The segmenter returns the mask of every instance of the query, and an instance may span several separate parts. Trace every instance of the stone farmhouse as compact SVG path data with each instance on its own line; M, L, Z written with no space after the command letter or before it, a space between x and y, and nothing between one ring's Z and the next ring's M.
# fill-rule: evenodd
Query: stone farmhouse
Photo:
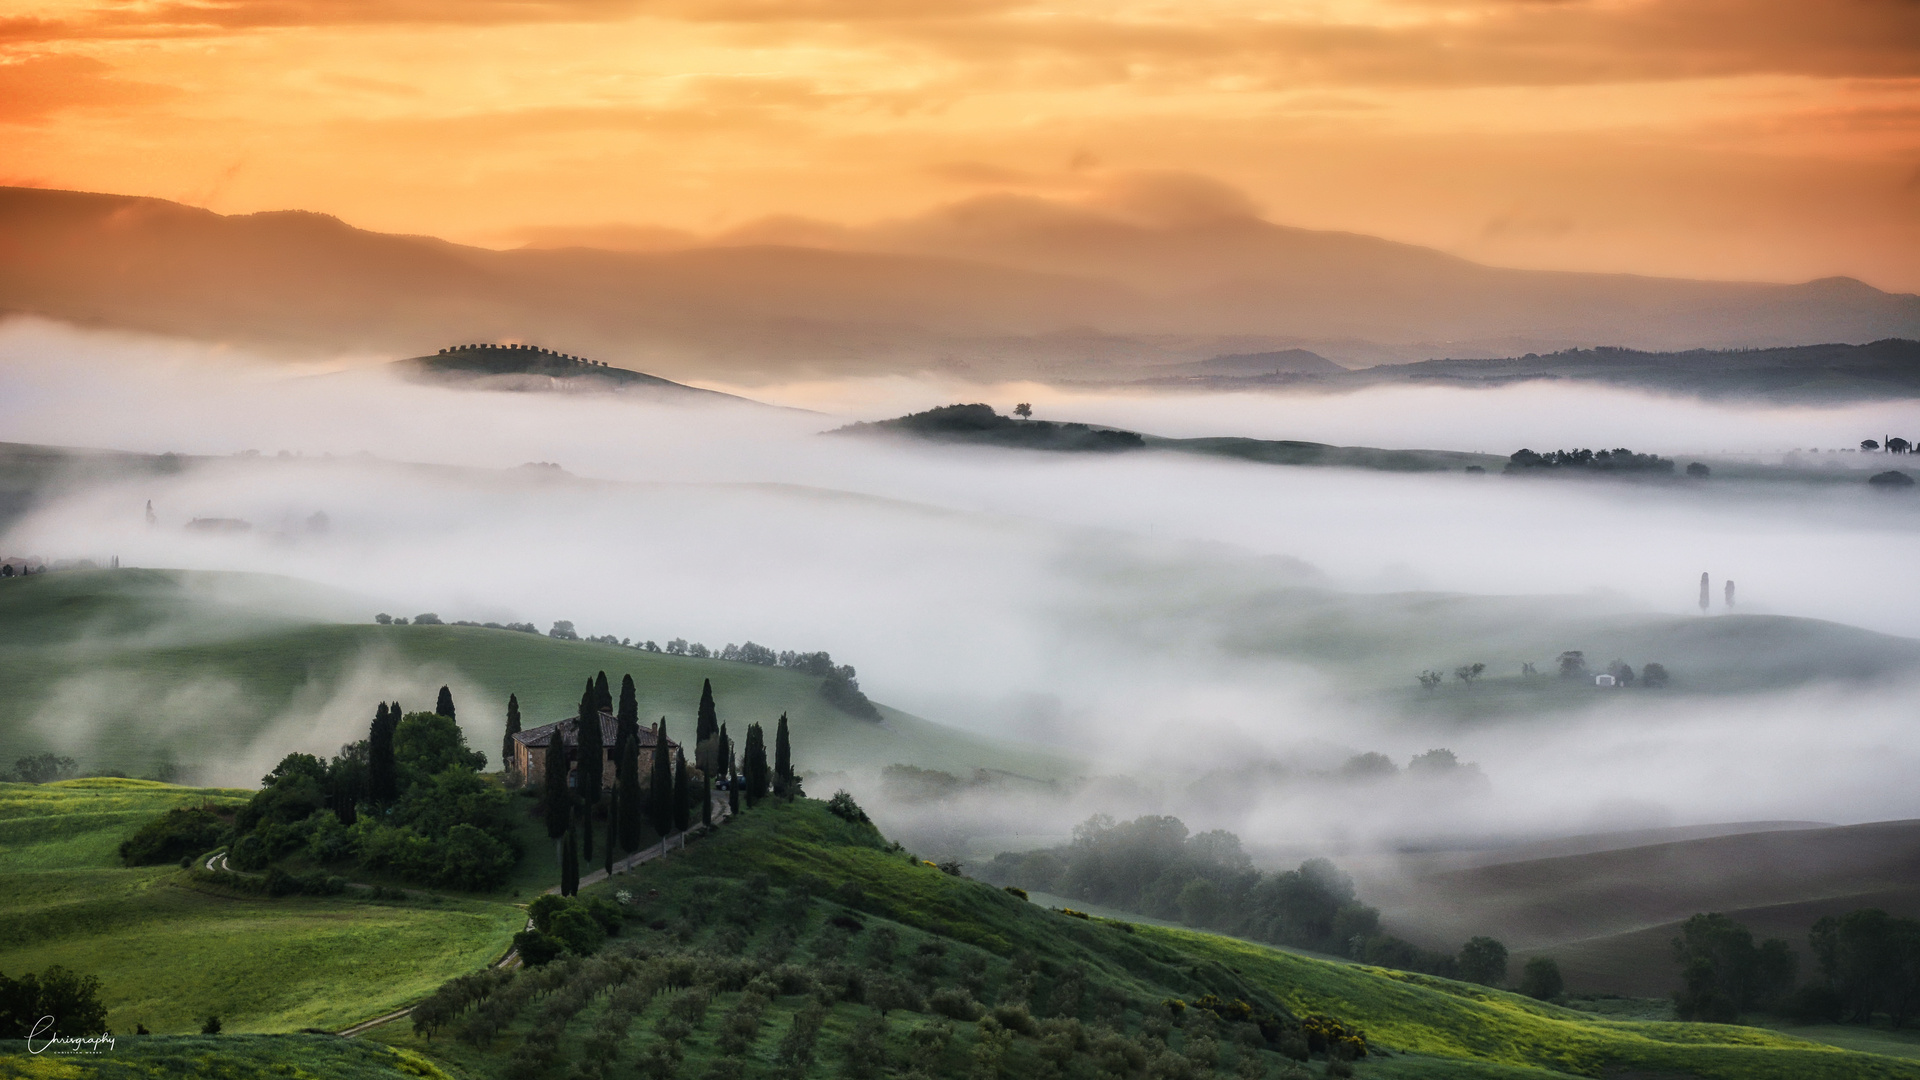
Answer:
M569 787L575 786L574 775L578 767L578 718L571 718L513 733L514 773L521 787L540 783L546 766L546 755L552 751L557 737L560 741L568 760ZM611 788L616 782L616 765L612 752L617 742L618 722L610 712L603 711L598 714L602 744L605 751L603 765L603 788ZM657 726L642 726L639 731L639 774L644 779L649 776L659 739ZM669 738L667 745L669 753L680 750L680 745Z

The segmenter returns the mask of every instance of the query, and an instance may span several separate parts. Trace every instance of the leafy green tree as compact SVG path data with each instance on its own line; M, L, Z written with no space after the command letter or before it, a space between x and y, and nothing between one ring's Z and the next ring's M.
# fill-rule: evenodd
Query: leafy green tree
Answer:
M394 728L392 739L392 751L401 792L426 778L455 767L479 772L485 768L486 759L483 752L469 749L463 731L454 719L438 713L415 713L402 718Z
M1504 986L1507 982L1509 958L1508 950L1502 943L1492 937L1472 937L1462 946L1458 958L1459 973L1463 980L1495 987Z
M1519 987L1520 993L1538 1000L1551 1001L1561 996L1564 991L1564 981L1556 961L1548 957L1536 957L1526 962Z
M1641 685L1646 688L1660 688L1668 685L1670 678L1668 671L1662 664L1649 662L1643 666L1640 676Z
M776 731L774 769L774 791L783 796L792 797L797 786L792 764L792 758L788 716L783 712L778 721Z
M673 824L676 831L684 833L690 824L691 794L689 776L684 753L676 751L675 758L673 788Z
M106 1010L99 999L100 982L97 976L73 973L55 964L38 974L26 973L15 979L0 975L0 1038L25 1039L45 1017L53 1017L52 1031L42 1029L37 1037L43 1040L52 1034L77 1037L97 1034L105 1030Z
M1787 943L1775 938L1757 946L1749 929L1722 913L1699 913L1689 918L1672 944L1674 960L1681 968L1683 987L1673 995L1680 1019L1733 1023L1743 1011L1776 1006L1792 989L1797 972L1797 961Z
M1808 940L1842 1020L1869 1024L1877 1012L1884 1012L1896 1028L1912 1018L1920 1004L1920 921L1897 917L1879 909L1860 909L1838 917L1825 916L1815 924Z
M456 718L455 708L449 686L444 685L440 688L434 712L439 715L452 719Z
M751 808L768 795L771 781L767 760L763 727L756 721L749 726L743 754L743 767L746 801Z
M501 762L503 771L511 773L514 769L517 758L513 736L522 730L522 723L516 695L510 694L507 710L505 731L503 737Z

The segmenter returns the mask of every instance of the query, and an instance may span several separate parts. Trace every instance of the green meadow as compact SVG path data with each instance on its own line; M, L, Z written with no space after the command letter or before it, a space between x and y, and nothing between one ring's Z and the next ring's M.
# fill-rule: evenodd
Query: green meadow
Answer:
M470 898L375 902L347 897L263 899L199 887L178 867L121 868L117 845L144 821L178 805L238 805L246 792L178 787L139 780L85 779L42 785L0 784L0 970L13 975L57 965L100 977L110 1026L114 1031L196 1032L208 1014L220 1016L227 1031L286 1032L309 1027L333 1029L402 1007L453 975L484 966L503 955L526 916L509 902Z

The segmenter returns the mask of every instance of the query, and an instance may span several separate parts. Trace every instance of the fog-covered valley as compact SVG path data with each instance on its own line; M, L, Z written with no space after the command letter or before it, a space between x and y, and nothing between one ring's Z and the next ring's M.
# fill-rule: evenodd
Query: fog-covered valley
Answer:
M1038 414L1159 432L1303 437L1345 444L1478 450L1612 445L1718 462L1857 441L1916 419L1904 405L1812 410L1719 407L1591 389L1395 390L1330 399L1119 394L904 380L759 388L759 398L799 408L658 406L593 395L464 392L398 382L360 358L292 376L231 351L13 321L0 334L0 421L12 441L181 455L174 470L42 486L0 544L8 554L284 575L363 599L365 610L503 623L572 621L583 635L829 650L878 702L982 736L1040 745L1081 764L992 780L933 803L889 800L880 776L806 761L874 800L901 830L974 857L1019 838L1058 839L1089 813L1175 812L1196 828L1229 827L1276 860L1303 851L1785 817L1848 822L1912 815L1912 694L1920 663L1915 500L1857 482L1886 456L1820 452L1854 482L1644 482L1283 467L1172 456L1048 454L821 437L843 423L958 400L1034 400ZM1597 673L1614 660L1669 669L1671 685L1606 692L1557 676L1557 657L1572 649ZM1478 771L1431 783L1403 771L1411 757L1444 746ZM291 724L315 752L339 744L362 719L346 708L330 723ZM244 519L246 532L188 530L192 519ZM1385 754L1398 776L1353 765L1363 753ZM1695 606L1700 571L1712 574L1711 614ZM1487 666L1470 685L1451 673L1476 662ZM1729 577L1740 590L1730 613L1720 591ZM467 724L491 736L491 707Z

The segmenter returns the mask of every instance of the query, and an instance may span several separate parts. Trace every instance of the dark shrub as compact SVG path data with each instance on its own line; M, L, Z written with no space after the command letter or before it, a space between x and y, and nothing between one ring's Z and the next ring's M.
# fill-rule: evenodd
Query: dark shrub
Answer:
M947 987L935 991L928 999L928 1006L931 1011L939 1015L966 1022L973 1022L981 1016L981 1006L966 990L955 987Z
M159 865L185 859L218 846L227 825L210 809L182 807L171 810L147 822L119 847L119 856L127 866Z
M514 935L513 946L528 967L541 967L552 961L564 951L562 944L543 932L536 930L524 930Z
M839 790L829 799L826 807L828 811L850 823L857 824L871 824L870 819L864 811L845 790Z
M1557 964L1553 959L1546 957L1534 957L1525 965L1519 987L1521 994L1543 1001L1549 1001L1559 997L1564 991L1564 982Z

